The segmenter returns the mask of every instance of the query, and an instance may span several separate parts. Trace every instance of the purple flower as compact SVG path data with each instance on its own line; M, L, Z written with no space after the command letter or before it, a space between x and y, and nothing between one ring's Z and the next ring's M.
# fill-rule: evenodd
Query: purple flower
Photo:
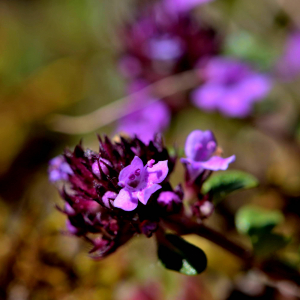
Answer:
M173 74L180 73L194 68L199 59L212 56L219 52L220 48L220 42L215 30L203 22L199 22L194 19L189 14L188 10L201 3L210 1L212 0L165 0L161 2L143 6L137 13L137 16L133 23L125 27L120 37L123 47L123 52L119 61L119 67L123 75L130 80L143 79L150 83L155 82Z
M285 47L284 52L282 56L279 60L277 66L277 71L282 78L286 80L292 79L296 76L300 74L300 31L296 31L294 32L288 36Z
M123 187L114 201L114 206L123 210L127 211L131 211L135 209L138 205L138 201L145 205L146 205L151 195L162 187L157 183L161 183L166 177L168 173L168 160L158 162L158 163L153 166L154 160L150 160L144 167L143 161L139 157L135 156L130 165L126 167L120 172L119 177L119 185Z
M190 10L194 8L199 5L210 2L214 1L212 0L164 0L164 4L169 12L185 12Z
M48 173L49 175L49 180L52 182L54 182L62 180L66 180L68 179L68 175L73 174L73 172L71 168L67 162L66 162L64 157L61 155L50 160L49 165Z
M140 101L133 100L130 104L127 109L130 111L137 109L137 110L129 114L125 117L120 120L117 129L120 132L124 132L132 137L136 135L138 138L148 145L150 141L154 138L155 134L160 133L166 129L169 125L171 116L169 109L167 105L161 101L154 102L147 105L147 102L155 101L155 99L149 99L146 97L143 99L136 99ZM138 109L139 106L140 108L143 103L145 107Z
M209 131L194 130L188 135L185 145L185 153L188 158L181 158L181 162L185 164L187 171L188 178L188 182L190 183L194 182L199 175L205 170L217 171L220 170L226 170L229 164L235 160L235 155L225 158L214 155L217 149L217 143L215 138L212 132L208 130Z
M206 111L213 111L217 110L229 117L243 118L251 114L253 103L261 100L267 95L270 90L272 85L271 80L268 76L255 72L246 64L240 61L231 58L221 57L216 57L211 59L202 67L200 76L205 80L204 84L194 91L192 95L192 101L197 107Z
M137 138L130 138L120 137L117 142L113 142L107 137L101 138L99 135L99 151L95 152L88 149L84 149L81 143L72 151L66 148L64 155L50 162L49 175L52 176L51 171L67 164L67 172L63 167L64 173L59 178L64 180L64 184L58 186L60 194L64 201L64 207L56 207L69 218L66 225L68 233L81 237L90 242L93 246L90 252L94 259L100 259L108 255L124 244L137 233L142 233L149 237L157 230L159 221L163 213L159 208L157 201L158 193L153 194L157 188L161 188L165 191L173 191L169 182L163 179L174 170L176 157L170 156L164 145L160 135L156 135L149 145L146 145ZM133 161L135 156L141 159L140 177L135 179L141 182L135 187L140 189L139 197L146 202L151 195L152 201L148 201L147 207L141 206L137 207L133 214L115 207L114 202L119 195L129 190L131 195L134 189L126 179L126 170ZM118 184L118 178L126 182L123 189ZM154 161L159 162L153 166ZM136 176L137 167L134 171Z

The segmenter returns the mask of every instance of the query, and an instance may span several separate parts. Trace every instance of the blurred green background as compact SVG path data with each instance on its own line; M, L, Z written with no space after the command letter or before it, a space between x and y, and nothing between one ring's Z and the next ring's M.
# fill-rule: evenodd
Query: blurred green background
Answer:
M125 84L115 65L121 48L118 37L119 30L131 17L137 1L121 0L1 0L0 6L0 167L0 295L1 299L21 300L126 299L227 299L229 293L239 282L243 266L239 260L206 240L191 236L186 238L206 251L208 258L208 270L202 275L191 278L163 269L157 260L154 240L142 236L134 239L103 261L95 262L87 256L88 247L83 241L60 233L64 229L65 216L55 209L55 204L63 204L56 190L47 180L47 161L58 154L67 146L72 148L82 137L84 146L97 150L96 134L114 134L114 123L86 134L69 135L53 131L48 125L54 113L77 116L88 113L123 96ZM262 182L259 188L232 195L225 204L207 223L221 231L225 229L228 235L249 246L249 241L238 236L230 224L233 215L244 203L253 203L269 209L282 209L286 214L286 220L279 230L299 240L300 152L300 129L299 125L300 89L299 80L287 83L276 83L268 99L256 107L256 118L251 121L228 119L216 114L206 114L191 106L177 114L165 136L167 145L177 144L181 149L189 132L194 129L213 130L226 156L236 154L237 160L230 168L246 171L256 176ZM300 25L300 2L296 0L262 0L258 1L240 0L219 0L198 9L194 12L207 20L226 37L224 52L254 62L260 69L269 70L281 53L290 21ZM298 267L299 261L295 242L282 255ZM183 168L178 164L172 182L177 183L183 179Z

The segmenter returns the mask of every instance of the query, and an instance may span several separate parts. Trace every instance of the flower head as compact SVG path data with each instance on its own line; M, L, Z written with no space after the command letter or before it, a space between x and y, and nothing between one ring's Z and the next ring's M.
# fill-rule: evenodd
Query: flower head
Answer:
M191 99L196 106L206 111L213 111L218 110L223 114L230 117L234 117L243 118L249 115L252 111L253 103L262 100L268 93L272 87L271 79L266 75L255 72L246 64L231 58L219 57L215 57L207 62L200 68L201 72L200 76L205 80L204 84L194 91Z
M175 162L175 158L170 156L163 145L161 137L157 134L147 146L137 138L127 139L120 137L119 142L113 142L106 137L102 140L99 136L99 151L95 152L88 149L84 150L81 144L75 147L74 151L66 150L64 156L60 157L59 162L64 162L64 169L71 170L66 176L60 177L64 182L64 187L60 189L60 193L65 202L64 207L58 209L68 216L66 224L67 229L70 234L83 237L92 244L91 255L96 258L101 258L113 252L137 233L144 233L147 237L157 230L157 223L160 217L160 212L155 191L162 189L166 191L172 191L170 184L164 181L168 173L172 172ZM53 162L51 160L49 176L53 167ZM144 205L138 207L137 202L141 201ZM148 201L151 196L153 201Z
M146 5L138 12L137 17L133 23L128 25L122 33L121 38L124 50L121 56L119 65L122 72L130 81L141 78L151 83L171 75L185 71L194 68L199 59L212 56L220 51L220 44L215 31L206 24L199 23L189 15L188 10L192 8L201 2L206 2L209 0L170 0L166 0L159 3L155 3L152 5Z
M188 135L185 145L185 153L188 158L182 158L181 161L186 166L188 182L193 183L201 173L205 170L217 171L220 170L226 170L229 164L235 160L235 155L231 156L227 158L223 158L215 155L217 148L217 143L215 138L212 132L208 130L209 131L194 130Z
M144 168L142 160L138 157L136 155L130 165L126 167L120 172L119 179L119 185L124 188L119 193L114 202L114 206L122 209L126 211L130 211L135 209L138 205L138 201L145 205L146 205L151 195L162 187L157 183L161 183L166 177L168 173L168 161L161 161L154 165L153 164L153 160L150 160Z

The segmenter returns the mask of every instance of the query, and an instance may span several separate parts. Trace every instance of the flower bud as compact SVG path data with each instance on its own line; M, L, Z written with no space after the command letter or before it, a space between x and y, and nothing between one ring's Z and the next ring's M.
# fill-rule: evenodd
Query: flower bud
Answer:
M181 206L182 202L182 201L178 195L176 193L168 191L164 191L166 192L161 192L157 200L158 204L168 212L168 213L173 212L175 208Z

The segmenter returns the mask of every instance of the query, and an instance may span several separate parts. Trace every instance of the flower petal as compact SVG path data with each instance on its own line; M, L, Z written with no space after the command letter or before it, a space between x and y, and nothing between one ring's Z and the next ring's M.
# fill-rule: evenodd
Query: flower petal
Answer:
M194 182L199 175L204 171L204 169L201 162L196 162L190 159L182 158L180 160L186 167L188 175L188 179L189 183L190 183Z
M119 175L119 182L124 182L126 183L128 178L131 174L132 173L137 169L138 169L142 170L144 166L143 161L137 156L135 156L130 165L129 165L123 169L121 171Z
M204 161L208 160L211 155L215 152L216 148L217 145L216 140L212 132L208 130L207 131L195 130L188 135L185 145L185 153L188 158L195 161Z
M145 189L141 190L143 191L136 192L137 198L138 196L139 201L145 205L146 205L151 195L157 191L158 190L162 188L161 186L157 184L154 184L149 187Z
M225 170L227 169L229 164L234 161L235 161L235 155L234 155L227 158L223 158L218 156L214 156L209 159L208 161L199 163L204 169L213 170L211 171Z
M225 93L223 97L222 102L219 103L219 109L222 114L229 117L242 118L244 118L251 114L252 110L252 103L248 95L244 94L245 93L238 88L230 88L232 89L228 89L227 93Z
M200 88L198 88L193 91L191 96L192 102L195 106L205 111L210 112L216 110L217 107L219 102L222 101L222 97L224 93L224 88L222 84L216 83L205 83L207 84L203 84Z
M262 100L266 97L270 90L272 86L272 82L270 78L268 76L261 74L254 74L249 76L240 82L238 88L240 91L241 95L244 95L253 101L257 101Z
M160 183L165 179L167 175L169 170L168 167L168 161L166 160L164 161L160 161L156 164L151 167L152 168L147 167L146 172L147 175L146 176L145 180L147 181L147 185L149 184L156 183Z
M123 210L127 211L131 211L135 209L138 205L138 199L134 197L132 197L131 193L124 189L122 189L114 201L114 206Z

